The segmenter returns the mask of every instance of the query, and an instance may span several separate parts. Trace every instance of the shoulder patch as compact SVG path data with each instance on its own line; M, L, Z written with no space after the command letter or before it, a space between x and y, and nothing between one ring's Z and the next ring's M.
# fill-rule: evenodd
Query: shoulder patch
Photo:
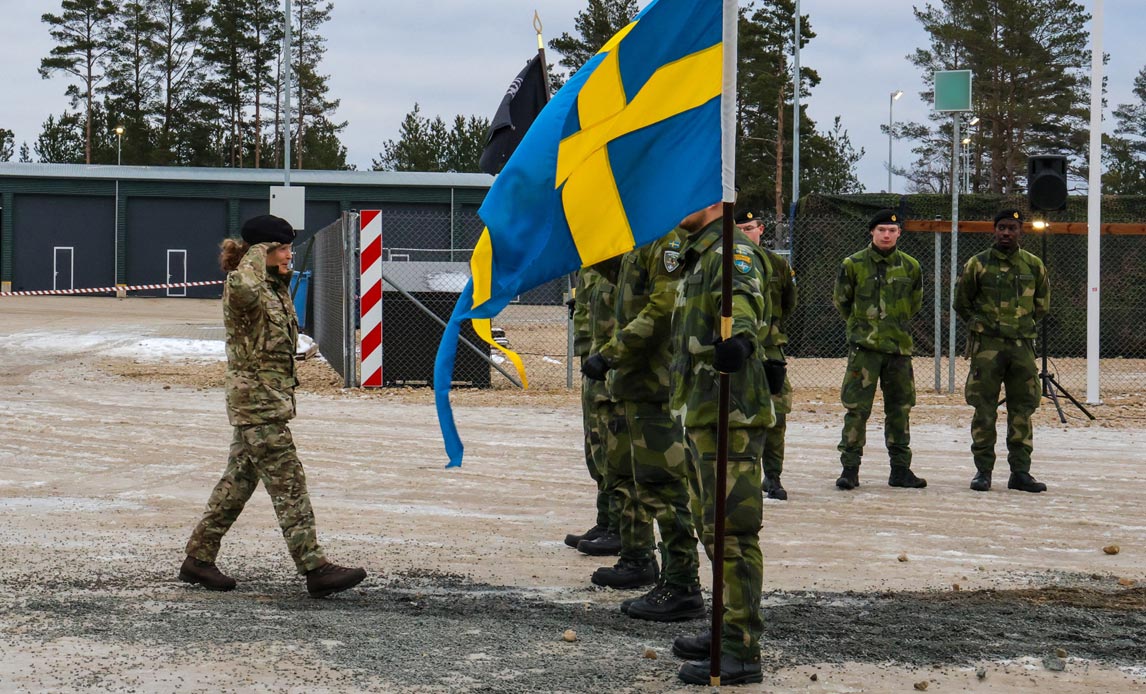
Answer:
M668 247L673 250L679 250L682 244L679 239L674 238L669 241Z
M672 273L676 271L680 266L680 252L676 250L665 250L663 254L663 260L664 266L667 272Z
M733 265L739 274L749 274L753 268L752 252L750 248L741 244L736 244L734 250L733 261Z

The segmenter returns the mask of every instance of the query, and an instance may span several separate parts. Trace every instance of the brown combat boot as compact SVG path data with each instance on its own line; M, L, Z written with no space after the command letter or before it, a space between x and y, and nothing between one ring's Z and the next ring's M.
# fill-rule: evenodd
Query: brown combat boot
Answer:
M347 568L328 562L321 566L305 573L308 594L313 598L322 598L353 587L360 583L367 575L363 568Z
M236 580L222 573L214 563L203 561L187 556L180 569L178 578L182 581L193 584L200 584L209 590L218 591L230 591L236 587Z

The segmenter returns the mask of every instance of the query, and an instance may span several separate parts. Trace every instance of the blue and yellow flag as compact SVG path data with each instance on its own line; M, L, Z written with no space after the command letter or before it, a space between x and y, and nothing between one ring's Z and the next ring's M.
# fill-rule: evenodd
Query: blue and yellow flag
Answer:
M582 267L610 258L659 238L689 214L721 200L722 0L654 0L573 76L542 110L488 193L479 213L486 226L471 259L472 278L460 297L439 346L434 379L439 420L451 466L460 465L463 448L454 423L448 396L461 320L473 319L476 327L489 328L486 320L498 314L516 295Z

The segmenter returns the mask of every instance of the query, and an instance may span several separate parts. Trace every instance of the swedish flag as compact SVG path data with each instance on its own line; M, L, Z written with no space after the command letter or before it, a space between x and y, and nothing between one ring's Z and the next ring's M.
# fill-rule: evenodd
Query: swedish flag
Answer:
M514 296L555 278L657 239L689 214L721 200L722 0L654 0L575 74L542 110L488 193L479 213L486 226L471 259L472 279L460 297L440 345L435 368L435 387L439 418L451 467L460 464L463 450L447 399L461 320L473 319L480 335L489 329L484 320L497 315Z

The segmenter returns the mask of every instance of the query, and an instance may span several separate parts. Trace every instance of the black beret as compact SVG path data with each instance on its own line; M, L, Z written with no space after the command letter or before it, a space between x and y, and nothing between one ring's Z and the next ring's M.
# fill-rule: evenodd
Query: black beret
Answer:
M268 243L288 244L292 243L296 236L295 230L289 222L279 217L271 215L260 215L247 220L243 225L241 232L242 239L249 244Z
M735 224L738 225L745 224L754 221L761 221L763 216L758 213L750 211L743 211L738 213L735 219Z
M889 224L902 225L900 216L896 211L889 209L882 209L875 213L869 221L868 230L872 231L876 226Z
M1000 221L1006 219L1013 219L1022 223L1024 218L1022 213L1020 210L1013 208L1009 208L998 211L994 218L994 223L996 224Z

